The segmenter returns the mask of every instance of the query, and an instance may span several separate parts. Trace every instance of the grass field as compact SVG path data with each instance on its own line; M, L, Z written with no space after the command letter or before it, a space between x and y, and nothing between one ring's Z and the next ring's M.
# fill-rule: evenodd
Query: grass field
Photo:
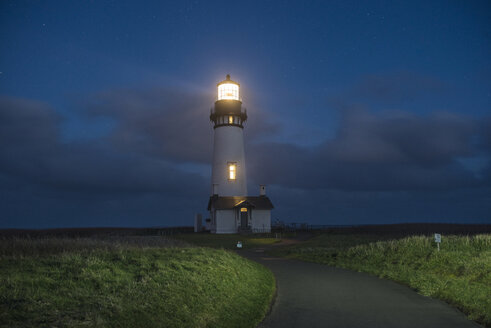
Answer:
M389 235L351 234L322 234L303 243L292 246L276 248L273 254L302 260L331 265L368 273L393 280L407 285L424 295L443 300L463 311L469 318L483 324L487 327L491 327L491 235L461 236L442 236L441 251L438 252L432 237L420 236L415 236L392 240Z
M261 234L255 235L222 234L196 233L191 233L185 234L185 233L172 236L177 240L187 242L197 246L228 249L237 249L236 245L238 241L242 241L243 249L247 249L270 245L281 241L272 237L265 237Z
M101 240L89 238L79 239L56 238L42 239L0 239L0 327L211 327L255 327L267 312L275 287L274 277L270 271L229 251L196 247L188 247L185 243L160 237L127 237Z

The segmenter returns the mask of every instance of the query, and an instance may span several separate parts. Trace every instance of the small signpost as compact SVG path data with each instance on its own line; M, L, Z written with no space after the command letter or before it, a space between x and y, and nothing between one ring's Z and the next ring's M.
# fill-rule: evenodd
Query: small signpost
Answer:
M241 249L242 247L242 243L243 242L239 241L237 243L237 248Z
M441 234L439 234L435 233L434 236L435 241L437 244L438 251L440 251L440 246L439 246L441 242Z

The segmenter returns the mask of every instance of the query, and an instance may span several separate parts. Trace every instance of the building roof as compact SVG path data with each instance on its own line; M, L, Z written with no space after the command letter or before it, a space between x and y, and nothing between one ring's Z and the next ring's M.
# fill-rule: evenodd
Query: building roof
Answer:
M230 75L231 74L227 74L226 77L226 79L218 83L217 86L218 86L222 84L228 83L232 83L237 85L240 86L240 84L236 82L231 80Z
M231 209L239 207L251 207L255 209L262 209L260 210L270 209L274 208L273 204L267 196L222 196L214 195L210 197L208 204L208 211L212 207L215 209Z

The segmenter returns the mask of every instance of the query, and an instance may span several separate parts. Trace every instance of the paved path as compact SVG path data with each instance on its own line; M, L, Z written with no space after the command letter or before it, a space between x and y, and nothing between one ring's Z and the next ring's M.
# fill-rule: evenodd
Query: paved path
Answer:
M264 320L258 327L279 327L283 328L292 327L345 327L349 328L366 327L396 328L413 327L444 328L457 327L461 328L470 327L482 327L467 319L463 314L440 301L422 296L406 287L393 282L365 274L313 263L269 257L259 250L245 251L238 252L243 256L256 261L271 269L276 278L278 288L276 300L269 315Z

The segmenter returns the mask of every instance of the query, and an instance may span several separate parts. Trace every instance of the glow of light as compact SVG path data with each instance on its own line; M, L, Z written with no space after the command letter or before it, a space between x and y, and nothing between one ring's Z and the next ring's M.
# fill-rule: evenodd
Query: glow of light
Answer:
M239 87L237 84L231 83L223 83L218 86L218 100L239 100Z
M233 163L229 164L229 179L231 180L235 180L236 178L236 164L231 164Z
M240 211L243 212L247 212L247 208L241 208Z
M233 124L233 116L229 116L229 124Z

